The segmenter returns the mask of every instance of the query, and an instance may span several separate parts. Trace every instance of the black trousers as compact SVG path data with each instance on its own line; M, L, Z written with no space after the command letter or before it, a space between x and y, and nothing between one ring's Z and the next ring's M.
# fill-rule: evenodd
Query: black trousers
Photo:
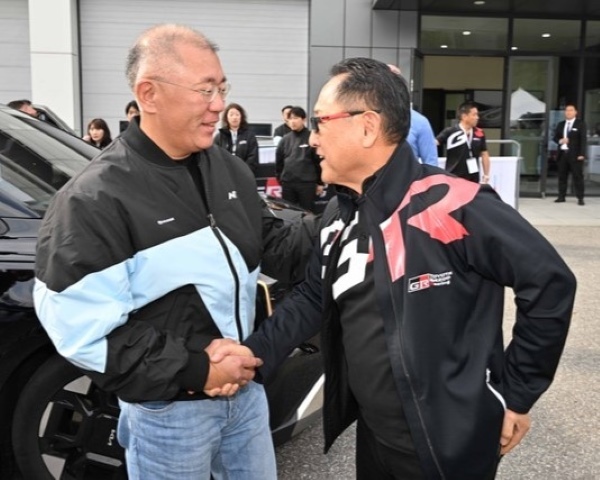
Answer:
M356 446L356 480L420 480L424 478L418 457L415 452L397 450L380 443L359 415L357 423Z
M558 174L558 198L565 198L567 193L568 179L569 173L571 173L576 197L580 200L582 200L584 196L584 185L583 172L584 160L577 160L577 158L569 154L569 152L559 151L557 160Z
M289 182L282 182L282 198L287 201L299 206L304 209L311 211L313 208L313 204L316 194L317 184L308 182L301 183Z
M359 415L357 423L356 444L356 480L423 480L424 476L416 452L403 451L397 450L380 443ZM498 461L493 467L492 471L480 480L495 480L501 456Z

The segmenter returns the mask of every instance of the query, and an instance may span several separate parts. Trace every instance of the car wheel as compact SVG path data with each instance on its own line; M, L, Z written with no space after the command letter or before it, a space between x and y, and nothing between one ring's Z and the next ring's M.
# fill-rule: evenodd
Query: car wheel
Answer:
M53 479L67 480L84 478L88 480L105 479L126 479L124 453L116 438L116 432L119 409L116 397L101 390L75 367L61 357L55 355L39 368L21 392L15 412L12 429L14 451L17 464L24 478L40 480Z

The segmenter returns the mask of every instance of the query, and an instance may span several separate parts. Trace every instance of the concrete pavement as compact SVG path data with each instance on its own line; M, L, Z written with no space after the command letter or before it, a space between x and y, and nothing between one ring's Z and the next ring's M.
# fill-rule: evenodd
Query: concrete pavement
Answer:
M542 199L540 198L519 198L517 208L521 214L536 226L600 226L600 197L594 197L586 198L584 207L577 205L577 200L573 197L567 197L566 203L554 203L554 197Z

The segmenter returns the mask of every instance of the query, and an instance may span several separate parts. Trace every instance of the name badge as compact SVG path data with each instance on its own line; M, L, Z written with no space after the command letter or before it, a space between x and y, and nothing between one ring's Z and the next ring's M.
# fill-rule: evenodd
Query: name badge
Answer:
M468 172L469 174L473 174L479 172L479 168L477 159L471 157L466 160Z

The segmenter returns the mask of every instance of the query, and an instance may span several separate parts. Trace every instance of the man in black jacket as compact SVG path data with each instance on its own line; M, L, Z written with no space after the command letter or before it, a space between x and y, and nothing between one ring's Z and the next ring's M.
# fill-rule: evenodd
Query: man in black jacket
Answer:
M200 33L179 25L157 25L142 34L128 53L127 76L140 109L140 116L107 148L55 195L39 232L34 300L37 313L59 353L86 372L100 388L118 395L121 409L117 437L126 452L129 479L160 480L170 478L207 479L211 473L215 478L276 480L275 460L268 420L268 407L263 386L251 381L259 359L233 356L218 363L210 362L207 349L212 339L225 337L242 341L254 328L256 288L264 252L274 247L286 254L287 229L280 229L286 240L281 242L276 235L277 223L262 205L251 170L242 160L213 145L213 137L229 88L214 45ZM230 382L232 397L216 400L210 397L212 389ZM286 264L269 253L270 263Z
M410 121L409 93L405 83L384 64L369 58L346 59L333 67L331 80L321 90L311 122L311 143L320 155L323 181L336 185L337 195L323 214L319 244L308 266L305 279L244 344L265 362L258 372L266 380L298 342L320 331L325 369L325 392L323 417L326 451L343 430L357 419L357 479L487 480L494 477L499 458L517 445L530 427L529 410L551 382L564 346L572 312L576 284L574 276L551 245L515 210L501 200L491 187L461 179L435 167L418 164L406 139ZM512 341L504 346L502 325L506 285L514 289L517 312ZM217 362L229 351L241 353L245 347L225 345L210 358Z
M557 203L565 202L569 172L572 174L574 188L577 199L580 206L584 206L584 188L583 169L585 157L587 134L586 127L583 121L577 119L577 110L575 104L567 104L564 112L565 120L558 123L554 134L553 139L559 146L557 158L558 170L558 188L559 192L558 197L555 201Z
M283 199L297 205L306 210L312 210L314 198L324 190L320 180L319 159L314 149L309 144L310 131L305 127L306 113L303 108L295 106L291 108L288 118L288 124L291 129L278 144L276 150L276 176L282 187L282 195Z

